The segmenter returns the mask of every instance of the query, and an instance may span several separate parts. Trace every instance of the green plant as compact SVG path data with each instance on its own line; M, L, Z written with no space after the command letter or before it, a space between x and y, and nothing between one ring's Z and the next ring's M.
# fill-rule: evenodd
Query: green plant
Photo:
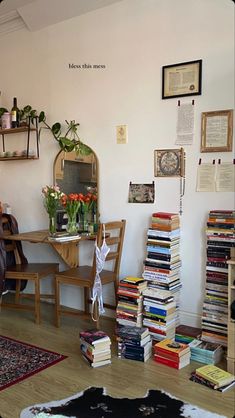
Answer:
M66 125L64 134L62 131L62 126L58 121L51 126L49 126L44 115L43 119L41 120L45 126L45 128L50 130L55 139L59 144L60 148L66 152L75 151L83 155L88 155L91 153L91 149L81 141L79 137L77 132L79 124L74 120L69 121L65 120Z
M6 112L8 112L8 110L6 108L2 107L0 109L0 119L2 115Z
M38 123L42 125L41 126L39 132L40 137L42 129L46 129L50 130L53 136L58 143L61 149L67 152L75 151L76 153L84 155L88 155L92 152L90 148L81 141L79 137L77 132L79 124L74 120L69 121L65 120L66 126L62 129L61 123L57 122L50 126L46 120L46 116L44 111L39 112L38 114L37 110L33 109L31 105L27 105L20 109L19 110L19 121L20 125L25 125L29 123L35 124L36 117L38 119ZM5 108L0 108L0 118L3 113L9 111Z

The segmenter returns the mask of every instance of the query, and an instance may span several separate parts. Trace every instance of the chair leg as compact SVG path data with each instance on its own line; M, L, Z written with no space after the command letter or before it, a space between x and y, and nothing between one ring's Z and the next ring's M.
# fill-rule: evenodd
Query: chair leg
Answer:
M90 292L89 291L90 289L86 287L84 287L84 309L85 313L89 315L89 296Z
M18 304L20 303L20 294L21 280L16 280L16 284L15 297L15 303Z
M94 305L94 310L93 312L94 318L98 318L97 319L95 322L96 328L97 330L100 329L99 315L98 302L96 301Z
M115 304L117 307L118 301L118 293L117 295L118 288L118 284L116 281L112 283L114 283L115 300Z
M54 279L55 295L55 325L56 327L60 327L60 283L58 279L56 278Z
M38 276L35 280L35 323L39 325L41 320L40 315L40 280Z

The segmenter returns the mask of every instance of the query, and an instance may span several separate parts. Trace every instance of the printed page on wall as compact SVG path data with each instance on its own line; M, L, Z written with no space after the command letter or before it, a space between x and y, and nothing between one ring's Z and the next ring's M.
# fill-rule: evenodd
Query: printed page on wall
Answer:
M178 105L177 122L177 135L176 142L174 142L178 145L183 145L187 144L190 145L193 143L194 131L194 105L191 103L184 103L186 104L182 104Z
M235 164L231 163L221 163L223 164L218 164L217 168L216 179L216 191L221 192L235 192Z
M214 164L210 163L205 163L198 165L197 178L197 182L196 191L199 192L214 192L215 190L216 171L216 167Z

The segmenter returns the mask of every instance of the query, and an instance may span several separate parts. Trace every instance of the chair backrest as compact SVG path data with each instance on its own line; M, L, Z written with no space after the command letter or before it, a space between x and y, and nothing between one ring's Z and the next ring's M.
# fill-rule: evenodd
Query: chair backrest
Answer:
M110 249L110 251L106 258L106 262L112 261L112 270L115 274L116 278L118 277L119 273L121 259L123 246L124 236L125 232L126 220L120 220L122 221L117 221L102 223L99 226L97 236L97 244L100 249L103 242L103 235L105 230L105 239L106 243ZM95 254L94 259L93 266L95 271Z
M17 264L28 264L27 258L24 255L21 241L15 241L11 240L11 235L19 232L18 228L18 224L14 216L7 214L2 214L0 217L0 221L2 233L4 238L3 247L5 251L6 255L6 267L9 272L11 266L15 266ZM21 290L25 289L28 280L21 280ZM16 282L10 279L10 286L14 291ZM10 239L5 239L8 238Z

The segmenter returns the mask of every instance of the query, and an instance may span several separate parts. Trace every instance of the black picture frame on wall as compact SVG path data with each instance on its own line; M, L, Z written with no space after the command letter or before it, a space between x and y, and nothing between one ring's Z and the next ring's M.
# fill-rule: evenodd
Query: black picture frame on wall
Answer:
M188 96L201 95L202 73L202 59L198 59L200 60L191 61L168 65L162 67L162 99L174 98Z

